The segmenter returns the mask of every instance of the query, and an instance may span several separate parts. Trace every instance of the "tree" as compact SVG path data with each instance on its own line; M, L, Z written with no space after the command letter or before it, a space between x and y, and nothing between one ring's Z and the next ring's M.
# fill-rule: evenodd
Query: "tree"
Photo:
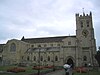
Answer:
M95 59L96 59L99 65L100 68L100 50L98 50L96 56L95 54Z

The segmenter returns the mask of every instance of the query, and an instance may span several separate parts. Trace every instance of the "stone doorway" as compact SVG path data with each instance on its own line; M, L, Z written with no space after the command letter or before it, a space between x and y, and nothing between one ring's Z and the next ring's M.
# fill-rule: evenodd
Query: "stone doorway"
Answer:
M71 67L73 68L74 67L74 63L72 59L70 58L68 58L67 61L68 64L73 66Z

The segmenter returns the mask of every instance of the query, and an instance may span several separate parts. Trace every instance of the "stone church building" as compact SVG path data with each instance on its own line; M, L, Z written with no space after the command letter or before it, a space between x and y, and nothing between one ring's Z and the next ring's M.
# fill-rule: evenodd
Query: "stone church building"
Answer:
M89 64L94 65L96 64L96 60L95 60L94 56L96 52L96 44L95 40L94 31L92 20L92 13L86 14L83 11L83 14L81 15L77 13L76 15L75 13L76 19L76 35L64 36L47 37L39 38L26 38L23 36L21 40L14 39L8 40L6 44L0 44L0 63L3 65L8 65L15 64L24 63L32 65L39 65L37 64L43 65L47 65L62 66L64 63L69 62L75 66L85 66Z

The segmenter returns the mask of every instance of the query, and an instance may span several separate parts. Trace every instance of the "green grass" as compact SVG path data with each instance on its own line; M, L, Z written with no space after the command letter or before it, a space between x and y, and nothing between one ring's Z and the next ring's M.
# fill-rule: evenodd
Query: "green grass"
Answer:
M73 75L100 75L100 71L98 71L92 70L94 71L90 71L86 73L76 73Z
M27 75L39 72L37 70L33 70L32 67L23 67L27 70L25 72L15 73L3 73L5 74L0 73L0 75ZM74 75L100 75L100 71L94 70L92 71L87 72L89 73L74 73ZM0 71L6 71L8 69L12 67L17 67L15 66L0 66ZM45 69L40 71L43 72L48 71L53 69Z
M23 67L27 70L25 72L13 73L8 73L0 74L1 75L26 75L34 73L38 72L36 71L38 70L33 70L32 67ZM17 67L15 66L0 66L0 71L8 71L6 70L13 67Z

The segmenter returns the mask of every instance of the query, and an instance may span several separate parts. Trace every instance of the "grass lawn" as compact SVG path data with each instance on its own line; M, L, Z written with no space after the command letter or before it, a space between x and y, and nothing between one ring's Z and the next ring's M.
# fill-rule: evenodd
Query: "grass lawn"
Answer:
M76 73L73 75L100 75L100 72L91 72L89 73Z
M27 75L39 72L37 70L33 70L32 67L22 67L26 69L26 71L25 72L13 73L0 73L0 75ZM92 71L87 72L89 73L74 73L74 75L100 75L100 71L94 70ZM5 71L10 68L13 67L17 67L15 66L0 66L0 71ZM41 72L46 72L44 71L53 70L51 69L43 69L45 70L41 70Z
M32 70L32 67L22 67L26 69L26 71L25 72L13 73L3 73L5 74L1 73L0 75L26 75L38 72L36 70ZM15 66L0 66L0 71L8 71L6 70L13 67L17 67Z
M92 70L94 71L90 71L87 73L76 73L73 75L100 75L100 71L98 71Z

